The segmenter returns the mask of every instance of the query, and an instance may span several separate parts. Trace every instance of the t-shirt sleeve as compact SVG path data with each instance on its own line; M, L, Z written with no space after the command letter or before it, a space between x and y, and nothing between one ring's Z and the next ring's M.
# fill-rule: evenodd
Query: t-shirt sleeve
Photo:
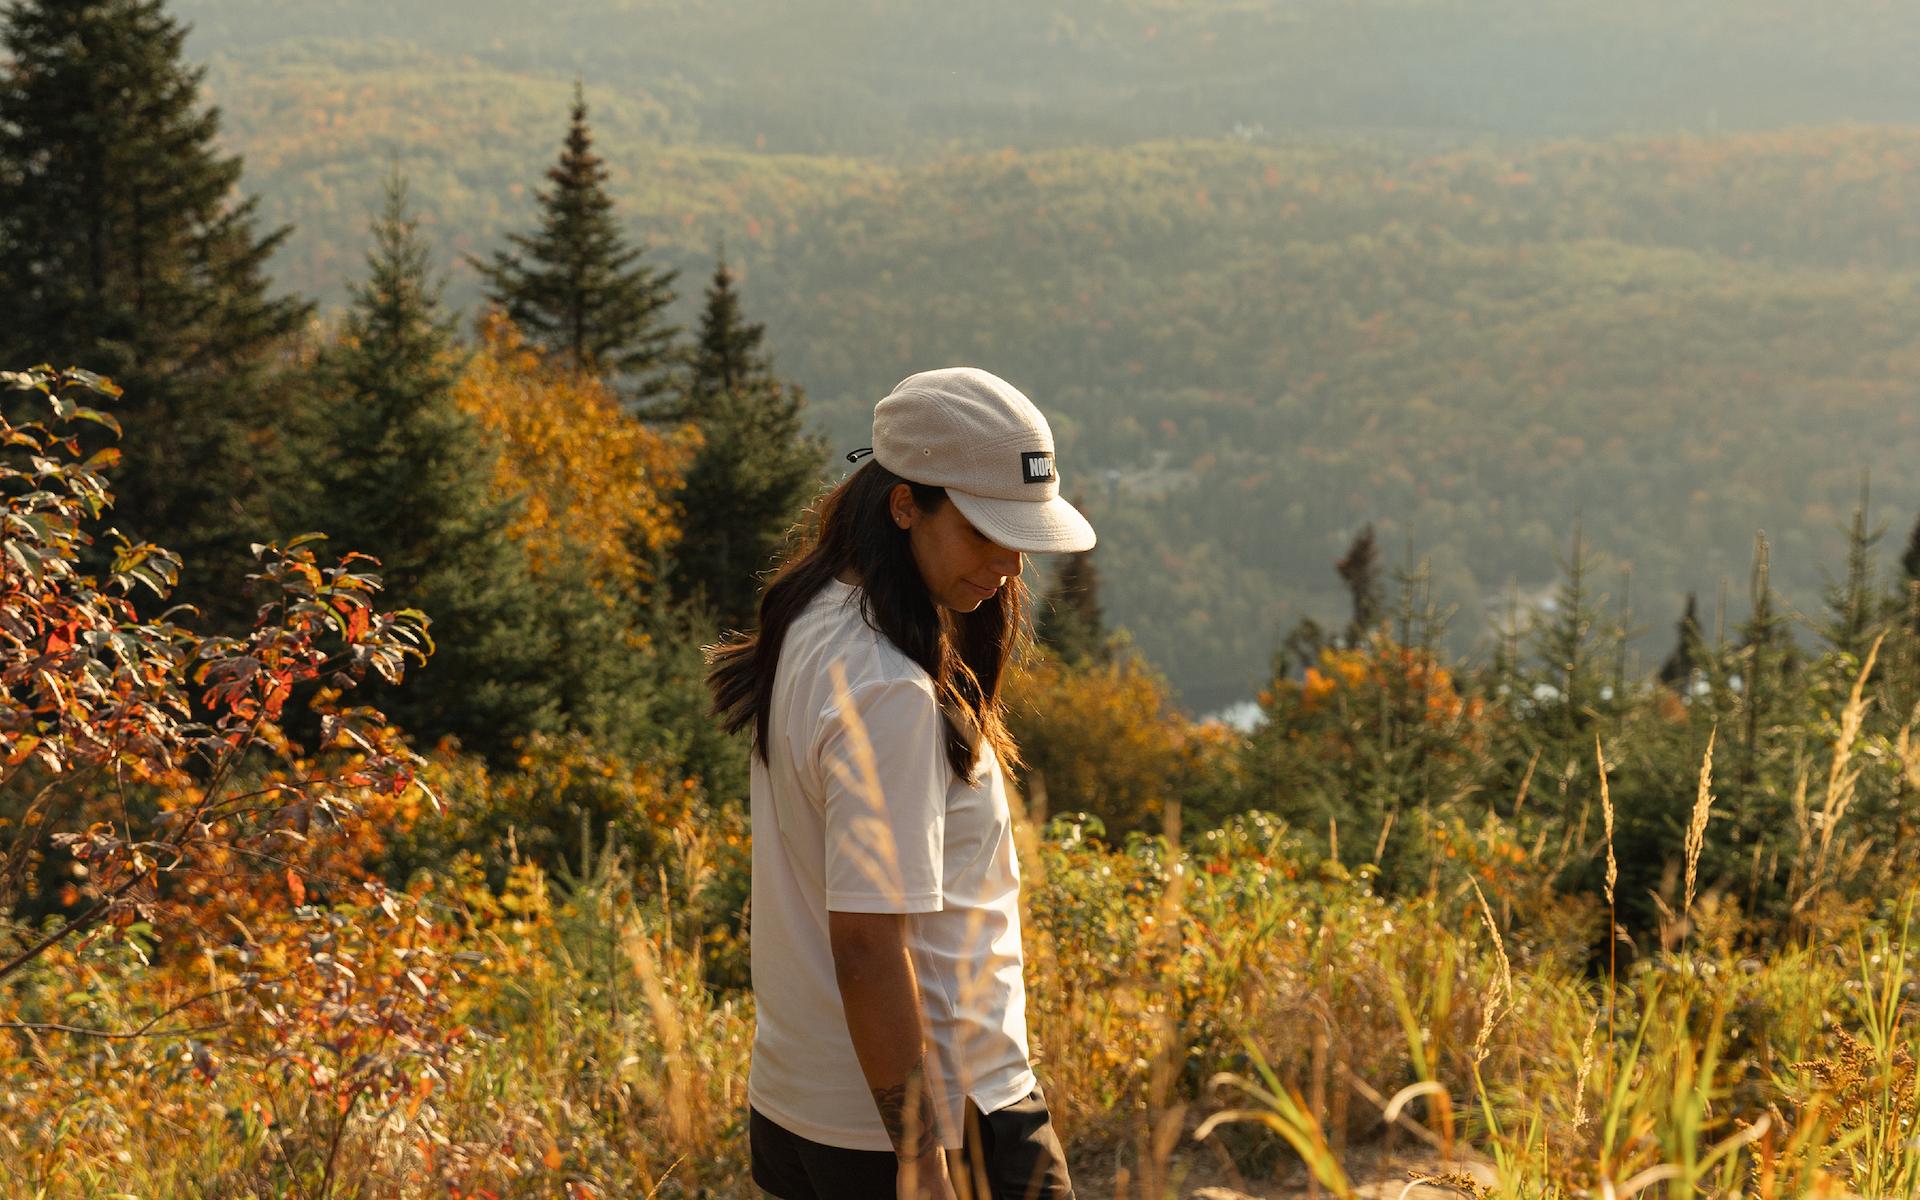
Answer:
M830 911L870 913L929 913L941 910L945 803L944 728L930 686L923 680L905 679L865 683L842 695L851 701L851 714L836 703L822 721L817 751L824 777L826 903Z

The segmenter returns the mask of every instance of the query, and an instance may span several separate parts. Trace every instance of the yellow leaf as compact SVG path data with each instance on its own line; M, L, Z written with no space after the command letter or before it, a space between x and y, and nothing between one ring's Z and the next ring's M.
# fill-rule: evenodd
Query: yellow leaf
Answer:
M499 500L519 499L519 513L507 532L525 548L536 576L582 562L610 605L650 584L650 562L679 536L671 494L679 487L681 469L698 442L691 429L667 437L628 414L607 384L539 354L508 319L496 313L481 322L481 352L473 357L455 395L462 409L474 415L501 451L492 488Z

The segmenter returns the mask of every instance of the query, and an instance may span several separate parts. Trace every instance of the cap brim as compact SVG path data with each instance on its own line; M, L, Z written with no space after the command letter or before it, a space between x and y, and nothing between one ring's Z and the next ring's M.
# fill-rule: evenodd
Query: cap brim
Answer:
M1093 549L1097 541L1094 529L1072 504L1058 496L1046 501L1022 501L987 498L949 487L947 493L964 516L981 532L1003 547L1025 553L1076 553Z

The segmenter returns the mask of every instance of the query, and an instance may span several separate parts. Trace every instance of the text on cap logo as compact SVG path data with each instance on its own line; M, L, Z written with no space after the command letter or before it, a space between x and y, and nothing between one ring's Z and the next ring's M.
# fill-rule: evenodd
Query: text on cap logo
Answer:
M1051 451L1030 451L1021 453L1022 477L1025 482L1030 484L1051 482L1054 478L1053 455Z

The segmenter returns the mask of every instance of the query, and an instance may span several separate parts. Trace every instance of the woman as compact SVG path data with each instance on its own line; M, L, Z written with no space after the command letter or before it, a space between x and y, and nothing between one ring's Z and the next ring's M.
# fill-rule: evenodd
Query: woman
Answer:
M983 370L949 369L910 376L875 407L873 457L819 503L812 542L783 565L761 599L759 633L718 648L709 682L728 730L752 729L752 969L758 1019L749 1089L754 1180L779 1200L910 1197L1056 1200L1072 1196L1062 1152L1028 1061L1015 856L1003 771L1018 762L1001 715L1000 689L1023 625L1022 554L1091 549L1095 533L1058 491L1050 430L1040 412L1012 386Z

